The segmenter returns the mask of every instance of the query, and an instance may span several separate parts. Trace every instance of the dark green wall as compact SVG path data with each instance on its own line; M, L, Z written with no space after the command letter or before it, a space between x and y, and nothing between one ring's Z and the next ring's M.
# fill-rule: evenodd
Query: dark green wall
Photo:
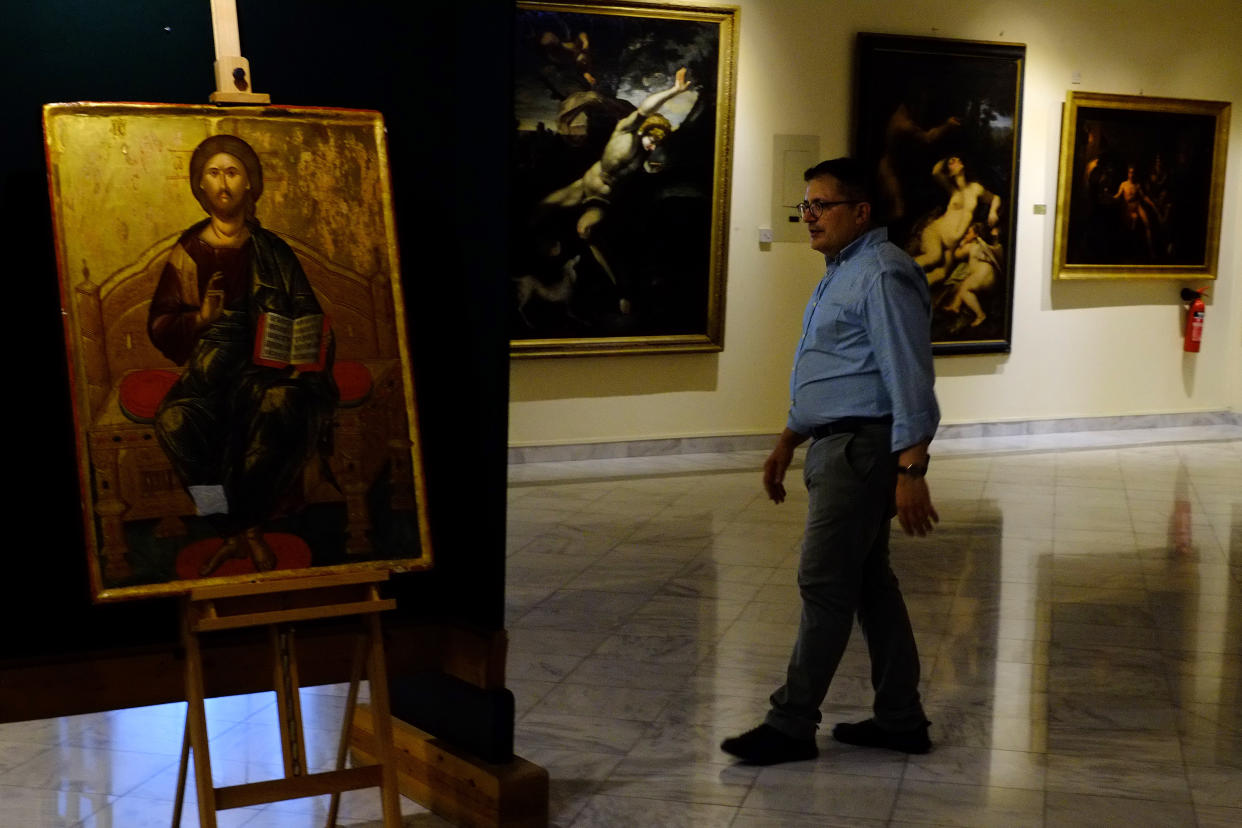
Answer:
M494 629L503 626L505 473L508 377L504 295L508 112L508 5L484 0L431 4L361 0L238 0L242 46L258 85L277 104L379 109L387 123L407 311L420 412L436 562L434 572L400 576L396 588L405 620L446 620ZM163 600L94 607L89 601L70 405L41 131L41 104L82 100L205 103L213 87L213 44L208 0L127 0L121 5L84 0L43 0L6 6L0 157L3 191L5 334L9 380L6 398L6 542L3 546L0 659L71 654L105 657L114 650L176 641L175 602Z

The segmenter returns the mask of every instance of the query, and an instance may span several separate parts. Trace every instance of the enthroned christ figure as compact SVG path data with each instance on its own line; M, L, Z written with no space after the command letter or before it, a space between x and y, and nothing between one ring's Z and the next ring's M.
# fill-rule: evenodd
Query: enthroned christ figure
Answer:
M327 449L332 416L339 394L331 372L335 345L322 310L292 248L257 221L254 210L263 190L263 173L258 154L241 138L221 133L201 142L190 157L190 187L208 216L186 230L175 244L159 279L149 310L148 333L155 347L184 370L155 412L155 434L200 514L209 520L223 541L201 567L200 576L211 575L229 558L249 558L258 572L275 568L277 558L264 538L264 524L283 509L308 462Z

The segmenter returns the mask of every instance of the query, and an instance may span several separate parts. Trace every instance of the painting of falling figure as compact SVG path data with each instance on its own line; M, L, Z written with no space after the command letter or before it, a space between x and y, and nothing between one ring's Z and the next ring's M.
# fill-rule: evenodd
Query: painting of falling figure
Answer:
M514 182L511 340L514 356L671 350L718 350L722 337L722 304L732 96L733 12L724 10L611 7L605 10L570 3L520 3L516 13Z
M431 563L416 420L379 116L373 113L279 110L247 115L188 107L52 105L45 112L71 361L78 377L75 392L94 590L98 601L182 592L197 584L284 577L357 568L422 569Z

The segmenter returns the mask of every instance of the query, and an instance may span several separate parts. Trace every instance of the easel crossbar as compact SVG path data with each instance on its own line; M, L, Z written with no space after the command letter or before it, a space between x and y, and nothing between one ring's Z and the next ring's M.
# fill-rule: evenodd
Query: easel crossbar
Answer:
M379 764L318 773L298 777L263 781L223 787L215 789L217 811L287 800L293 798L309 797L379 786L382 780L382 768Z
M207 632L310 620L373 613L394 609L397 601L390 599L375 601L367 600L322 607L308 607L242 614L233 616L199 618L193 623L196 632Z
M333 587L380 583L389 580L389 572L381 570L373 570L350 573L337 573L297 578L280 579L196 587L190 591L190 600L197 601L252 595L266 595L277 591L283 594Z

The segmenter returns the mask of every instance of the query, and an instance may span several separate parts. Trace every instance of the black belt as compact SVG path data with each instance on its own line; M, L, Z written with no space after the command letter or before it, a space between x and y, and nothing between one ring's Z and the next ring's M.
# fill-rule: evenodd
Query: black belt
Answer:
M816 440L836 434L847 433L856 433L866 427L891 425L893 420L891 416L882 417L851 417L839 419L829 423L812 427L811 436Z

